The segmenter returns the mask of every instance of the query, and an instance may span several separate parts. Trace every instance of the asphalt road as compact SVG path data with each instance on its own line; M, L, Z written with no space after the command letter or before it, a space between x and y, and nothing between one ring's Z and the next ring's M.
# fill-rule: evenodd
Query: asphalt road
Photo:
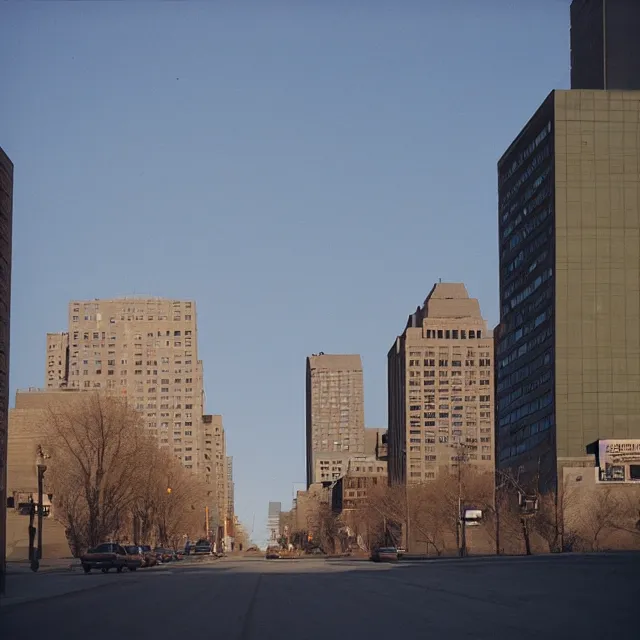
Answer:
M78 573L67 576L67 580L89 580L86 590L43 600L0 607L0 637L14 640L33 639L35 630L42 629L42 637L101 640L215 638L230 640L307 640L343 638L371 640L397 638L472 638L503 639L630 638L639 637L640 554L449 560L377 565L365 561L331 560L267 561L262 559L222 560L210 565L178 564L144 572L87 576Z

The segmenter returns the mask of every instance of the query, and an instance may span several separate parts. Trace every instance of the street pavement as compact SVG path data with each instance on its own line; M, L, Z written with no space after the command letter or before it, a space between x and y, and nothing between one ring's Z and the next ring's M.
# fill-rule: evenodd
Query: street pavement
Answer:
M38 628L55 638L105 640L151 637L158 640L194 637L233 640L280 640L287 638L310 640L344 637L371 640L395 638L451 638L500 639L640 638L637 610L640 594L640 554L551 555L529 558L498 558L409 561L390 565L354 560L303 560L225 559L209 564L178 563L135 573L85 575L75 572L68 574L32 574L30 601L16 599L16 581L28 576L8 576L7 598L0 608L0 638L14 640L31 639ZM60 596L52 597L53 589L46 590L46 581L59 581ZM71 585L80 585L73 592L63 592Z

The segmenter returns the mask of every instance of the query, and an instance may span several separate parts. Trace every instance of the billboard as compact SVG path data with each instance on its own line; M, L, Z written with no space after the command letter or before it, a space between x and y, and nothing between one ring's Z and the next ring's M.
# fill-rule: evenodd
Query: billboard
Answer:
M600 471L600 481L606 481L620 482L631 481L640 481L640 440L636 439L622 439L618 440L600 440L598 443L598 464Z

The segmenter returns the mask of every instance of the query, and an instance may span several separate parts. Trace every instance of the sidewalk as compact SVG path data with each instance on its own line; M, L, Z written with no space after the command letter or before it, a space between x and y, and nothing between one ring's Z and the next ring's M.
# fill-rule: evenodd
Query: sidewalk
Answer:
M68 558L44 559L40 561L39 569L37 573L64 572L78 571L81 567L78 559L70 557ZM32 573L29 561L25 560L17 561L13 560L7 562L6 566L8 575L26 573L24 572Z
M29 570L20 570L9 572L6 578L6 594L0 598L0 608L47 599L72 593L122 583L118 574L96 574L86 575L81 571L77 570L63 572L54 570L42 573L34 573Z

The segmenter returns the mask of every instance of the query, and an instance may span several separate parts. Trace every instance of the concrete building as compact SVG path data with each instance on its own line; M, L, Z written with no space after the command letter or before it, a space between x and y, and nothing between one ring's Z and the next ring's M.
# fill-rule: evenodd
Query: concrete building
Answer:
M268 544L276 544L278 540L280 529L281 502L269 502L267 523L268 535Z
M306 375L306 441L307 487L314 483L336 479L343 474L350 455L363 455L365 445L363 375L361 359L359 355L328 355L321 353L307 358Z
M374 456L378 457L378 454L383 441L383 437L387 434L387 428L365 428L365 455Z
M500 279L500 323L495 341L497 453L500 468L516 468L538 478L542 489L557 486L557 470L567 459L584 458L587 445L599 439L640 439L640 91L552 91L498 162Z
M380 484L387 484L387 462L364 457L362 459L354 458L350 460L345 475L332 485L332 507L335 512L346 514L351 511L357 511L366 505L368 488Z
M10 316L11 300L12 231L13 177L13 164L2 148L0 148L0 594L4 593L5 573L6 525L6 515L7 495L6 490L7 468L7 445L9 394Z
M470 298L463 283L438 283L432 288L423 305L410 315L404 332L396 340L388 354L388 412L389 416L388 447L389 478L391 483L417 483L436 478L439 469L448 469L462 460L489 472L494 469L493 420L493 338L481 314L478 300Z
M233 457L227 455L226 461L227 494L227 519L229 519L233 522L235 512L234 497L233 465Z
M571 89L640 90L640 3L635 0L573 0L570 11L571 19Z
M211 524L212 530L216 532L216 538L220 541L227 537L226 527L229 496L228 474L226 450L226 439L221 415L204 415L202 419L205 433L205 442L212 443L211 461L213 462L213 476L215 480L217 512Z
M74 301L69 304L69 332L47 335L46 389L67 388L85 390L105 390L127 400L143 414L149 431L158 438L159 446L169 448L185 467L211 479L210 465L205 462L206 449L201 419L204 400L202 362L198 360L196 310L195 302L156 298L133 297L107 300Z

